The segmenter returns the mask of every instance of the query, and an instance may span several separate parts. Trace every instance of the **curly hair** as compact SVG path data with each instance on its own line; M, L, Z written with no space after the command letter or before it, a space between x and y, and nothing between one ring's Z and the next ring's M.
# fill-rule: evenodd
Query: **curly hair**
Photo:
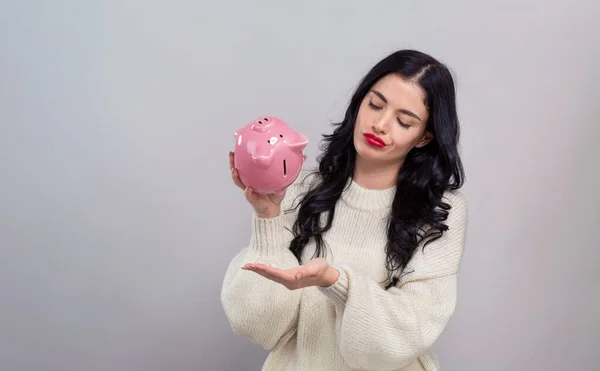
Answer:
M294 237L289 247L300 263L303 250L312 237L316 243L315 256L322 256L324 252L323 234L331 228L337 202L353 174L356 157L356 151L353 144L353 132L361 102L373 85L380 79L389 74L397 74L406 80L418 84L425 93L425 105L430 113L426 128L433 136L431 142L420 148L413 148L407 155L397 175L396 190L388 222L386 254L386 268L388 273L386 289L395 286L418 246L424 242L423 247L442 236L449 227L445 224L450 206L442 200L446 191L459 189L464 182L464 170L458 151L459 123L456 107L456 95L454 81L447 67L429 55L413 50L401 50L393 53L376 64L363 78L352 96L342 121L334 125L334 133L323 135L323 151L318 159L318 182L303 198L299 204L298 215L293 227ZM324 212L326 216L324 226L320 218Z

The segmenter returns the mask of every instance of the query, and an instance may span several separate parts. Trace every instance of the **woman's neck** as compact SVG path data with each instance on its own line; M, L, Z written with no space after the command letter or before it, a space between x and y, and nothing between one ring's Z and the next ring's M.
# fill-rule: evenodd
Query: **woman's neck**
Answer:
M401 164L377 164L369 163L357 157L353 176L353 180L360 186L367 189L373 189L378 190L387 189L396 185L397 177Z

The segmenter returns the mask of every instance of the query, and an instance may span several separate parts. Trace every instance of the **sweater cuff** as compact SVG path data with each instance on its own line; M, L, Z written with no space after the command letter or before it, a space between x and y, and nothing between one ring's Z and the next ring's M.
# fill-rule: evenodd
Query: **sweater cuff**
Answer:
M285 216L283 214L272 218L261 218L253 215L251 223L252 223L252 233L250 246L250 250L254 251L260 258L269 260L278 258L287 247L285 244L285 225L284 220Z
M339 271L339 276L337 281L333 284L329 286L325 287L317 287L321 292L331 300L338 309L342 309L345 307L348 297L349 282L347 273L344 267L338 266L332 266Z

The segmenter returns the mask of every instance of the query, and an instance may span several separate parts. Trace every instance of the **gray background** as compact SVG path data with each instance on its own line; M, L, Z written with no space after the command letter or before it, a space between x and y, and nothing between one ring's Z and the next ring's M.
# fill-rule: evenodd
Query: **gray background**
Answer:
M468 243L462 269L457 312L437 346L444 370L599 370L600 354L600 276L598 142L600 62L600 5L592 1L321 1L299 2L105 1L4 1L0 3L0 365L1 371L108 370L116 371L259 370L266 352L231 333L219 302L220 285L228 262L248 240L250 209L228 176L227 153L233 146L233 130L259 115L281 116L310 139L308 166L313 166L321 134L331 132L329 122L340 119L352 88L374 63L396 48L411 47L432 53L450 65L457 77L460 116L463 128L462 151L467 174L465 192L470 204Z

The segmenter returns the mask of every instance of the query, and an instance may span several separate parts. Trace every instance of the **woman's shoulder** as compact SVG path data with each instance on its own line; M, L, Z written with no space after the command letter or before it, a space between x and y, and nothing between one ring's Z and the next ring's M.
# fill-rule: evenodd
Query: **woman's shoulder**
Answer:
M461 229L466 227L468 216L468 206L467 199L461 190L447 190L442 197L442 201L450 207L448 211L446 222L449 228L454 229L458 228Z
M409 274L401 281L406 281L437 277L458 272L465 247L467 224L467 203L466 198L462 192L458 190L453 190L444 192L442 201L450 206L447 218L444 223L449 227L441 236L423 248L416 251L409 265L414 274Z
M467 200L465 196L461 190L447 190L444 194L442 200L445 203L449 204L451 208L449 212L453 214L457 214L466 215L468 209L468 205Z

